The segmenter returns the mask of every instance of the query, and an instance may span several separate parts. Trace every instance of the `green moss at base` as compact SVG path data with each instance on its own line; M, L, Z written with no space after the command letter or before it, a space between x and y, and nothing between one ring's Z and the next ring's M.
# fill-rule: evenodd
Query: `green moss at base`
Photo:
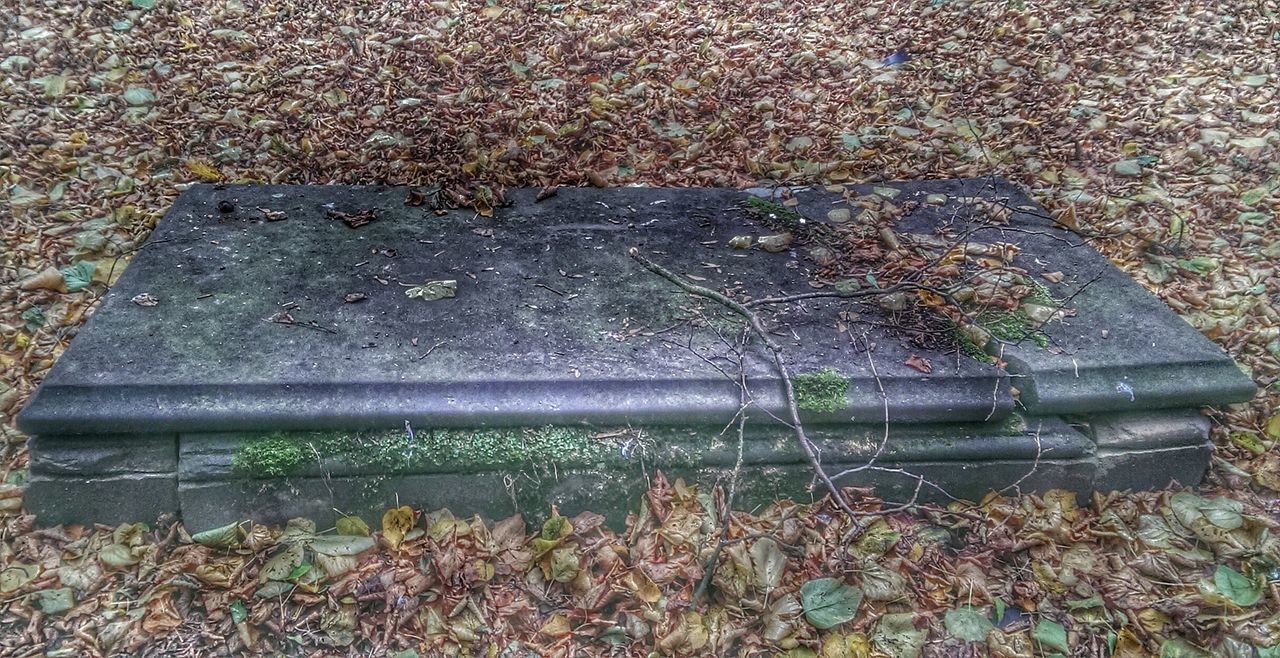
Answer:
M587 464L625 457L621 448L626 437L598 438L586 429L552 426L540 428L511 428L464 430L447 429L418 431L413 436L401 431L350 432L278 433L248 440L241 444L232 458L233 467L240 473L256 477L284 477L298 473L310 464L332 460L353 464L375 466L393 474L425 466L452 468L462 471L483 467L530 463L550 465Z
M624 428L613 431L577 427L549 426L536 428L442 429L416 431L412 437L401 431L382 430L359 432L288 432L245 437L231 457L235 472L253 478L287 478L317 466L326 469L342 464L372 468L366 470L391 474L424 471L471 472L514 468L527 475L546 474L573 468L604 469L656 462L698 467L709 451L725 449L724 436L691 428Z
M243 446L234 456L232 462L235 469L242 472L264 477L283 477L296 472L307 460L307 455L302 446L287 436L280 434L268 436Z
M819 371L792 376L792 382L798 407L803 410L825 413L835 412L845 407L849 381L832 368L825 368Z

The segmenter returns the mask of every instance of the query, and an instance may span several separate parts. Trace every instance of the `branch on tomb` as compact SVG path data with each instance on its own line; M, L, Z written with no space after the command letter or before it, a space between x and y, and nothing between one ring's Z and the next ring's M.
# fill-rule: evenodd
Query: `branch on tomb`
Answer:
M836 484L832 481L823 468L816 448L805 432L800 416L793 383L788 369L782 358L782 351L769 335L758 316L745 306L716 291L689 283L670 271L640 254L639 249L632 246L628 251L629 256L650 271L667 280L688 293L718 302L745 319L754 333L770 352L775 370L783 384L783 391L795 436L810 465L831 496L833 501L841 510L852 517L856 514Z

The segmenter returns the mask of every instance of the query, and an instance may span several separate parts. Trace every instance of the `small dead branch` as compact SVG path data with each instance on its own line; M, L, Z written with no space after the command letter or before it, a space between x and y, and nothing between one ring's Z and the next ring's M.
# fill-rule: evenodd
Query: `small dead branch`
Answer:
M667 280L688 293L718 302L747 320L753 332L763 343L770 352L776 371L781 379L794 433L810 465L827 489L836 505L852 518L855 513L838 487L825 472L815 447L807 435L800 417L792 379L783 359L781 349L770 336L759 317L748 308L718 292L704 287L691 284L641 254L638 248L633 247L628 250L629 256L650 271Z

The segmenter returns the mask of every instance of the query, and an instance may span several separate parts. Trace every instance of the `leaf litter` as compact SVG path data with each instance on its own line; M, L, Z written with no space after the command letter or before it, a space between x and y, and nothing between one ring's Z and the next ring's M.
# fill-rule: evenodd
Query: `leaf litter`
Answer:
M180 527L67 527L36 530L21 509L26 437L4 425L0 580L4 655L195 655L252 650L306 654L543 652L752 653L799 656L958 655L1274 656L1280 643L1273 530L1280 486L1280 279L1280 163L1274 64L1265 58L1280 38L1275 1L1129 5L1103 2L932 2L908 9L874 1L853 9L803 3L629 5L435 2L396 7L133 0L129 3L35 2L15 6L0 72L5 117L0 142L5 201L3 280L0 302L0 412L12 418L177 194L194 182L386 183L443 191L405 199L410 205L456 203L490 216L512 186L625 185L831 184L998 174L1022 185L1064 225L1077 231L1243 364L1263 389L1253 402L1214 412L1214 467L1202 491L1100 496L1080 507L1066 494L998 498L919 516L886 513L854 547L842 547L829 509L782 502L754 514L738 513L705 606L687 607L710 538L660 530L677 514L716 525L675 488L655 479L651 505L621 535L581 517L531 535L518 519L489 524L426 511L403 534L404 513L373 547L326 538L301 522L283 530L240 526L193 539ZM864 593L853 618L821 632L806 620L804 585L826 578ZM998 219L1004 210L975 199L974 207Z

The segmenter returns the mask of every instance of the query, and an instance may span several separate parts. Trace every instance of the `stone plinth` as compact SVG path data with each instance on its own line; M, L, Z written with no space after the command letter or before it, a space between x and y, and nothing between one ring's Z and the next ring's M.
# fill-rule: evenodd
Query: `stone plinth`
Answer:
M627 256L631 247L688 281L746 300L814 291L821 264L803 249L740 249L733 238L775 234L747 200L769 192L716 189L569 189L537 202L538 190L510 190L491 219L466 210L432 211L430 198L403 188L326 186L195 186L180 197L18 419L34 436L28 503L42 521L143 519L162 512L180 512L194 529L238 518L324 517L336 510L372 513L394 502L490 514L610 506L613 512L633 503L655 469L707 481L731 472L737 446L719 432L743 406L742 372L753 423L744 450L744 504L808 494L809 470L779 419L787 414L780 381L767 354L735 315L714 302L687 294ZM936 344L924 348L904 339L898 312L875 301L817 298L758 308L801 388L800 405L833 474L866 463L888 421L889 439L876 468L847 473L841 483L877 485L887 499L973 497L1016 483L1025 490L1150 487L1198 480L1207 462L1207 428L1187 409L1248 399L1254 388L1229 357L1073 234L1057 228L1016 187L978 179L795 191L795 210L808 222L856 221L871 197L901 209L893 230L908 236L968 230L973 243L1017 245L1016 264L1073 314L1038 327L1036 340L1008 341L994 350L1005 366ZM993 199L1011 212L1003 225L975 228L974 198ZM246 458L265 441L278 442L289 468L278 470ZM943 491L894 473L895 467L925 476ZM344 446L389 445L381 456Z

